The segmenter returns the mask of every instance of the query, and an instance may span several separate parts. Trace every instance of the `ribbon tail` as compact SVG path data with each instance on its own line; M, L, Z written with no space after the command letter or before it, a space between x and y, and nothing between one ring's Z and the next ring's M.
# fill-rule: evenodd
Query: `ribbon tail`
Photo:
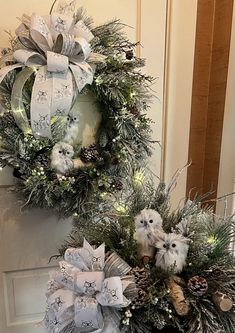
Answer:
M31 68L25 68L18 74L15 81L13 85L11 97L11 103L12 113L14 117L16 123L19 128L25 133L31 133L31 130L28 119L23 103L23 89L28 79L34 74L34 70Z
M75 301L75 323L76 327L81 331L79 332L98 332L102 331L103 327L104 327L103 316L101 310L101 308L96 299L88 296L78 296Z
M120 333L120 329L119 329L121 318L120 312L117 310L112 308L104 307L103 306L103 311L104 323L104 327L101 333Z
M51 138L51 106L52 86L51 73L47 72L46 66L40 67L36 75L36 76L32 91L31 104L30 112L31 122L31 126L33 133L34 137L42 137Z
M119 276L124 276L130 272L131 268L127 263L114 252L106 259L104 270L105 271L105 275L106 277Z
M107 58L107 56L103 55L103 54L91 52L88 59L87 58L88 63L105 63L105 62Z
M68 115L73 103L74 94L72 73L69 71L65 72L67 73L52 73L52 88L51 109L51 116L55 116L53 115L60 116L64 116Z
M7 74L16 69L25 66L22 64L16 64L14 65L6 66L0 69L0 85L4 79L7 75Z
M40 67L36 76L35 81L33 88L31 102L31 126L35 137L42 137L51 138L51 116L64 116L68 114L71 108L73 101L73 88L72 75L70 71L67 71L67 73L52 73L48 71L46 66L44 67Z
M91 84L93 81L93 74L92 70L89 70L85 71L81 66L81 64L76 65L70 64L70 66L69 66L73 74L77 87L78 91L81 92L81 91L86 85L87 84ZM88 66L91 68L89 65Z

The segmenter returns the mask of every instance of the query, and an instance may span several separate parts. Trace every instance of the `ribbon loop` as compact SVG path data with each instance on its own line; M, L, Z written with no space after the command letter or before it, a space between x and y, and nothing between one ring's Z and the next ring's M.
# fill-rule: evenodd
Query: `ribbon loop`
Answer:
M94 38L94 35L92 33L84 23L81 19L80 21L77 22L73 29L73 34L76 36L82 37L83 38L89 42Z
M20 63L22 63L27 66L29 67L34 66L41 66L46 64L46 60L45 57L40 54L39 53L21 49L17 50L16 50L13 55L15 60Z
M76 282L76 286L79 293L82 294L90 295L91 296L98 292L100 292L102 288L102 284L104 279L104 273L100 271L101 272L81 272L77 274Z
M69 16L62 14L55 13L51 15L51 32L54 40L56 40L57 36L60 34L65 33L69 33L70 29L72 29L74 22L73 16Z
M68 71L69 65L69 61L68 57L60 54L49 51L47 51L47 69L49 72L60 73L65 73Z
M101 292L97 294L97 299L99 303L103 306L122 306L124 302L122 286L122 283L120 277L116 276L117 277L106 278L103 283L103 287Z
M72 56L77 54L76 48L75 47L75 43L74 36L69 34L59 34L57 37L54 48L54 50L56 53L60 53L67 56Z
M31 128L30 130L29 122L27 116L22 99L24 85L34 72L34 70L30 68L26 68L18 74L16 79L13 85L12 91L11 106L14 118L19 128L25 133L31 133Z
M30 28L30 34L32 38L37 44L39 48L45 52L52 49L53 45L53 40L49 29L44 19L40 16L34 13L31 17Z

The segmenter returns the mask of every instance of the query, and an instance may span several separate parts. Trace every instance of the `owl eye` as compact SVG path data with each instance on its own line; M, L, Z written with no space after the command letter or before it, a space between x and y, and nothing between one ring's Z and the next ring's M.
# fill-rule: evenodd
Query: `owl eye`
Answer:
M173 242L172 247L175 248L176 246L175 242L174 244Z
M66 152L68 156L70 153L69 151Z
M163 244L163 247L166 248L166 244Z
M67 117L68 122L70 119L70 117Z
M144 221L142 220L140 222L142 225Z
M77 117L72 118L74 119L75 122L77 119Z
M153 223L153 220L151 219L150 218L149 223Z
M59 150L59 154L63 153L61 152L63 151Z

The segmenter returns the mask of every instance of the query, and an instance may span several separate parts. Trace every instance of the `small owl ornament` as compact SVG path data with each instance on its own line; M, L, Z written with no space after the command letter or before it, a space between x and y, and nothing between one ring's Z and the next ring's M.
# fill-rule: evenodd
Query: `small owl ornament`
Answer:
M157 251L155 258L156 259L155 266L164 270L173 269L175 273L180 273L185 265L190 241L189 239L184 237L180 234L172 233L167 234L167 233L159 231L153 235L148 235L152 241L152 245L157 249Z
M151 242L151 235L155 235L157 231L163 231L162 226L162 219L159 213L152 209L143 209L135 218L135 233L134 237L137 242L138 253L139 259L143 261L144 264L146 264L154 258L155 253L155 249Z
M69 114L67 118L67 126L64 138L63 140L68 143L72 145L76 143L77 143L77 141L80 129L80 122L79 115L75 114Z
M72 170L74 166L73 158L74 152L73 147L67 143L61 142L57 142L54 146L52 150L51 157L51 166L56 172L58 177L60 177L72 171Z

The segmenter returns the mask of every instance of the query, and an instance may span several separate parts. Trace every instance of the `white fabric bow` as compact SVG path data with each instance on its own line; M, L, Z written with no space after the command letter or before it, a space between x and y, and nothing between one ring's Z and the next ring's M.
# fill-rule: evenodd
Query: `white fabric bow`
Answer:
M34 136L39 137L51 137L51 117L55 115L61 116L67 115L78 92L82 90L86 84L92 84L94 74L92 68L86 61L92 52L89 43L94 36L91 32L81 20L75 23L72 12L68 10L61 10L67 7L59 7L58 11L46 17L42 17L34 13L31 17L23 15L21 25L17 28L16 33L21 42L25 47L14 52L13 57L17 64L5 67L0 70L0 84L8 73L22 66L23 70L18 75L14 83L11 102L11 108L17 124L24 132L33 132ZM36 74L32 92L30 110L31 128L28 121L27 115L22 102L22 94L23 88L26 82L35 72Z
M60 271L55 271L51 273L51 279L48 284L47 301L48 306L44 320L44 326L47 333L59 333L68 328L77 328L79 332L95 332L110 333L110 327L115 333L119 333L119 327L120 316L116 309L128 306L131 301L124 296L125 291L131 288L135 291L135 285L132 277L124 276L132 269L118 255L114 253L105 261L105 248L104 244L94 250L85 239L82 248L68 248L65 254L65 260L60 262Z

